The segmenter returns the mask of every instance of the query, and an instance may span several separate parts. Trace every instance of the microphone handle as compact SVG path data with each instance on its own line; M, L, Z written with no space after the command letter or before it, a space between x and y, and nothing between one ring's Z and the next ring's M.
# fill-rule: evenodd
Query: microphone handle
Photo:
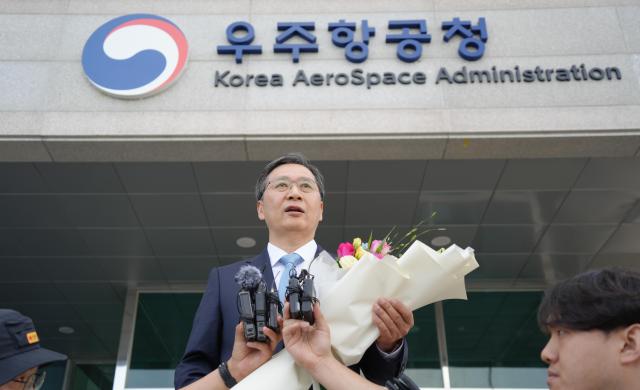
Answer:
M279 313L279 299L278 295L270 292L267 296L268 307L267 326L271 329L277 332L279 327L277 321L277 317Z
M243 323L244 334L246 341L256 341L256 326L254 321L255 319L252 300L250 291L245 290L240 290L238 294L240 317Z
M256 318L255 316L256 324L256 329L257 333L256 340L260 342L266 342L267 338L264 333L263 329L266 323L267 306L266 301L266 293L259 288L255 294L255 298Z
M289 281L289 285L287 289L287 299L289 303L290 314L292 319L302 319L302 316L300 304L300 294L301 290L300 288L299 281L295 275L291 275Z
M303 294L301 300L301 308L303 319L313 326L314 323L313 309L314 291L314 284L312 278L305 278L303 282Z

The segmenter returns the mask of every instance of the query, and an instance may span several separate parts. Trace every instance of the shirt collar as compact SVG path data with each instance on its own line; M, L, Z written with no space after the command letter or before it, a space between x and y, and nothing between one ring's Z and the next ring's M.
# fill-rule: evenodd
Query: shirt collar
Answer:
M317 250L317 243L313 239L304 245L297 249L293 251L299 255L303 258L305 264L309 264L314 258ZM276 246L269 242L267 246L267 250L270 258L270 262L272 267L278 262L280 258L288 253L282 249Z

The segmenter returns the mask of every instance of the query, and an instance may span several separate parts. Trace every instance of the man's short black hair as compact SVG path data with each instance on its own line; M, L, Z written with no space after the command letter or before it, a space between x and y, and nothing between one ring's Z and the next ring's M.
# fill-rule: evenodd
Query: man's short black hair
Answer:
M617 268L607 268L583 273L559 283L546 292L538 311L538 323L541 329L546 333L549 326L559 326L574 330L586 331L591 330L600 330L607 332L636 323L640 323L640 273Z
M313 174L320 193L321 199L324 200L325 193L324 178L322 174L316 166L312 164L300 153L288 153L268 163L263 169L259 176L255 186L255 194L257 201L261 200L265 192L267 183L266 182L268 175L279 166L286 164L297 164L306 167Z

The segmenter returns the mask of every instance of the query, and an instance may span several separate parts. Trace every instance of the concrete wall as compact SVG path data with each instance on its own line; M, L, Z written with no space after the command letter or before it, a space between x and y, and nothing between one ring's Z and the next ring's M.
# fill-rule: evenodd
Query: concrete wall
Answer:
M315 159L384 159L587 156L640 156L640 23L640 0L423 1L325 1L274 0L266 1L91 1L87 0L43 1L3 0L0 9L0 161L266 160L283 151L302 150ZM85 78L80 60L83 46L92 32L113 17L136 12L154 13L169 18L183 30L190 45L189 62L181 78L165 92L142 100L124 101L100 93ZM452 72L464 66L471 70L525 68L568 68L575 64L588 67L619 67L623 80L449 85L434 80L442 66ZM367 72L425 72L428 78L425 85L359 87L355 86L291 86L294 74L302 68L307 74L347 72L357 67ZM426 18L433 42L424 45L422 59L409 65L395 58L395 44L384 43L388 20ZM343 51L333 45L326 24L344 18L350 21L365 19L378 30L371 42L369 60L357 65L345 61ZM490 36L483 59L471 63L457 56L458 37L446 45L442 40L441 22L456 17L474 21L485 16ZM292 63L289 55L272 53L277 21L315 21L320 53L303 55L299 64ZM257 43L263 46L263 55L245 57L244 64L236 65L231 57L216 54L216 45L227 44L225 30L229 23L245 19L254 25ZM229 70L237 74L279 73L285 76L284 87L214 87L214 72Z

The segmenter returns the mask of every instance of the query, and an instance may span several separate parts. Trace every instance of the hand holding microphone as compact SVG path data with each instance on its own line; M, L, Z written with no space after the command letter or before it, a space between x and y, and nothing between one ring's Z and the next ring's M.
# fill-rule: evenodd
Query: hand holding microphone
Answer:
M240 289L237 295L237 306L241 322L236 327L234 344L231 358L226 363L226 370L232 381L239 381L270 359L281 338L279 331L282 321L278 316L277 306L278 302L276 292L276 311L269 310L270 293L266 293L266 286L259 269L251 265L243 265L234 278ZM273 318L268 317L273 313Z
M266 338L266 342L251 341L245 340L244 327L244 323L238 323L235 330L235 338L231 358L226 362L228 370L233 379L238 382L240 381L271 358L278 344L281 340L281 334L274 331L268 328L263 328ZM282 326L282 317L277 319Z

